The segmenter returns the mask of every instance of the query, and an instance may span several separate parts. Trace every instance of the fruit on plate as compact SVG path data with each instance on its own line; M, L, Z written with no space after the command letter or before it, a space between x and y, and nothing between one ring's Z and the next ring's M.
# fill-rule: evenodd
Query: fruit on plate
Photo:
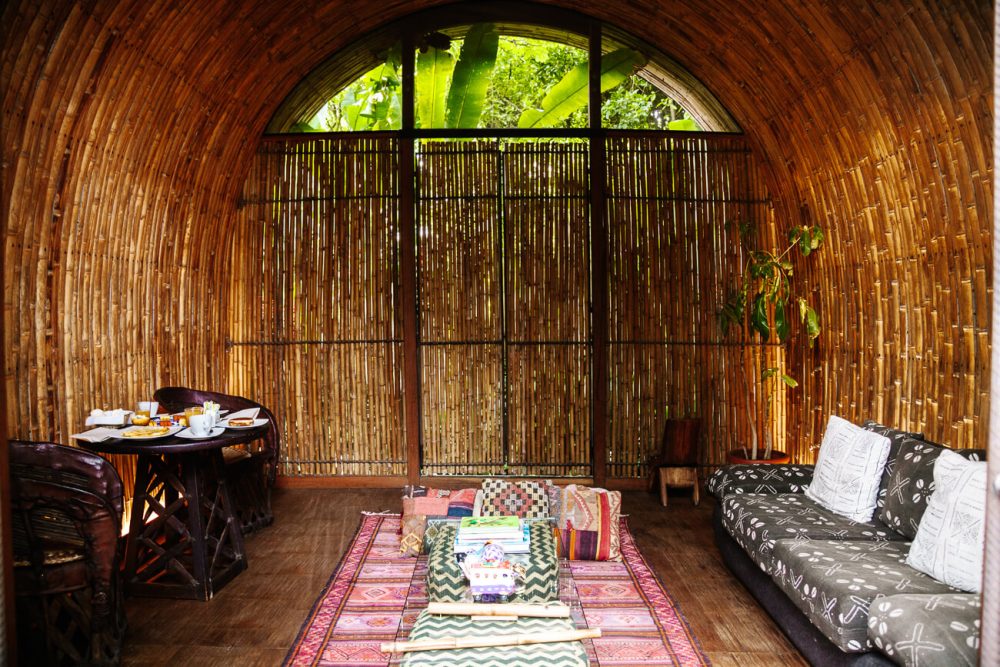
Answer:
M133 427L123 432L123 436L127 438L145 438L158 436L167 434L170 431L170 427L158 426L142 426L140 427Z
M242 427L253 426L255 422L255 418L245 417L238 417L228 420L228 425L236 427Z

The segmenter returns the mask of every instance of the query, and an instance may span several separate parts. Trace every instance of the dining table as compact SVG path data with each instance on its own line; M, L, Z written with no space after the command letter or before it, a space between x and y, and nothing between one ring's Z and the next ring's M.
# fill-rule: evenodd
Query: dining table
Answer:
M200 439L184 438L175 433L154 439L140 440L124 437L112 437L98 442L80 441L80 446L99 453L138 456L123 575L126 594L145 596L208 600L248 566L243 537L227 482L223 449L254 442L264 434L265 424L252 427L216 429Z

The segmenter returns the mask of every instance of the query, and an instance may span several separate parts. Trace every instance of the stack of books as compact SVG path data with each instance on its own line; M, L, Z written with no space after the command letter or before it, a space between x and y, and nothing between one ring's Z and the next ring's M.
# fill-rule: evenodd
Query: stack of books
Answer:
M502 547L507 554L517 554L528 553L530 544L529 525L521 521L518 517L509 516L501 517L468 517L462 518L455 542L455 554L462 554L469 553L480 549L487 541L496 544Z

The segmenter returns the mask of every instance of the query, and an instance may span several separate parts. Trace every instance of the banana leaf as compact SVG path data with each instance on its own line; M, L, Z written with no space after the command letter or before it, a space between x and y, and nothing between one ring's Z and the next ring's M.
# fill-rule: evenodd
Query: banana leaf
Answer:
M445 90L450 76L455 66L454 58L448 51L429 46L426 51L419 52L417 58L415 89L417 98L416 113L419 126L423 128L444 128L446 119Z
M474 25L465 37L458 60L454 67L454 71L447 97L446 118L446 128L474 128L478 125L496 61L499 41L499 34L492 23Z
M544 96L540 109L529 108L524 111L518 120L518 127L524 129L553 127L589 102L589 63L583 62L572 69ZM635 68L645 63L645 58L635 50L622 48L601 56L601 93L610 90L624 81Z

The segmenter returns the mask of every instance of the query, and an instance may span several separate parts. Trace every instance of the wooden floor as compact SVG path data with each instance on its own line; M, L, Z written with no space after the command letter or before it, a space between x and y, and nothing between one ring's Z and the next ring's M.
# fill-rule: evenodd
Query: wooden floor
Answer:
M247 539L249 567L210 602L179 601L133 598L126 603L129 627L125 643L123 664L147 667L186 665L280 665L317 596L321 592L358 525L360 511L401 510L399 491L278 489L274 498L274 525ZM721 666L806 665L800 656L722 563L712 541L711 520L712 498L706 499L695 509L689 497L675 496L666 510L651 493L626 492L622 503L639 546L677 602L712 663Z

